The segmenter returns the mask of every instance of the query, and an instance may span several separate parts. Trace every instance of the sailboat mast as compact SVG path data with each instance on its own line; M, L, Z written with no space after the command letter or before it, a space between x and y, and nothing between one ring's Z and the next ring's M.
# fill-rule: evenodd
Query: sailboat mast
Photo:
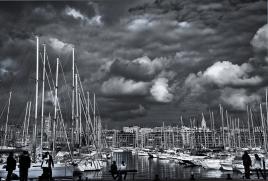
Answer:
M268 96L267 87L266 89L266 99L265 103L266 111L266 118L265 129L264 127L266 134L268 130L267 131L268 123ZM267 151L268 148L267 147L268 145L265 144L264 147L265 145Z
M250 122L249 115L250 117L249 113L249 109L247 104L247 120L248 130L248 134L250 146L251 149L252 147L252 142L251 135L250 126Z
M224 123L223 110L222 106L220 104L220 112L221 116L222 128L222 140L223 146L225 149L225 141L224 128Z
M94 92L93 99L93 131L94 139L98 139L97 138L96 131L96 108L95 104L96 102L95 98L95 94ZM95 141L97 140L93 140Z
M71 152L72 157L73 159L73 155L74 141L74 128L75 116L74 112L75 104L75 77L74 72L75 74L74 57L74 47L72 50L72 98L71 113L71 120L72 118L71 127L71 145L72 145L71 149L72 147Z
M229 121L228 116L229 118L228 113L228 112L226 109L226 113L225 111L226 115L227 129L227 135L228 143L228 147L230 147L230 132Z
M44 116L44 102L45 86L45 75L46 71L45 73L46 69L45 71L46 61L46 46L44 43L43 48L43 65L42 80L42 90L41 105L41 142L40 140L41 148L41 152L42 154L43 142L43 132Z
M263 134L264 144L265 145L264 148L265 152L267 152L267 146L266 148L267 143L267 139L266 135L265 124L263 115L262 106L260 102L260 112L261 116L262 130Z
M25 131L27 124L27 118L28 110L29 102L27 101L25 112L25 114L23 126L22 142L22 145L24 145L25 138L25 134L26 130Z
M79 117L78 113L79 115L78 110L78 78L76 73L75 76L75 109L76 107L75 111L76 109L75 114L75 125L76 123L75 128L76 129L75 132L76 134L75 143L78 143L78 115Z
M6 146L7 132L8 123L9 119L10 105L12 93L12 92L13 91L9 92L9 99L8 104L7 115L6 119L5 132L4 142L4 146Z
M253 138L254 147L256 148L256 144L255 131L253 121L253 115L251 107L250 108L249 112L250 110L250 118L252 126L252 130Z
M32 103L30 100L29 104L28 113L27 124L26 131L26 135L28 138L29 131L29 127L31 112L31 107ZM26 138L26 140L27 140L27 139ZM26 145L26 144L25 143L25 145Z
M53 127L53 156L55 155L55 151L56 137L56 128L57 112L58 96L58 76L59 62L59 58L57 58L56 69L56 74L55 89L54 105L54 112Z
M79 145L81 148L82 144L81 145L82 141L81 143L82 138L82 109L81 111L82 107L82 104L81 95L82 94L78 93L78 97L79 111Z
M33 147L33 159L35 163L36 159L36 143L37 137L36 139L37 133L37 127L38 111L38 95L39 79L39 38L37 35L36 40L36 78L35 83L36 81L35 86L36 90L35 91L36 95L35 96L35 106L34 123L34 130Z

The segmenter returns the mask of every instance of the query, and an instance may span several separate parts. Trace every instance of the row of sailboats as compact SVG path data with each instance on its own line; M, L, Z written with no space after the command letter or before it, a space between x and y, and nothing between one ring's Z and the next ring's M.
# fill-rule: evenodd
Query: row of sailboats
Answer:
M32 101L27 101L25 112L24 120L22 124L23 130L22 128L21 143L24 149L28 149L32 154L32 164L29 170L29 178L34 177L39 177L42 173L41 164L43 152L50 151L55 161L55 165L53 171L53 176L72 176L74 170L79 171L89 171L100 170L103 166L102 160L99 159L101 154L100 149L102 144L101 125L101 120L99 116L96 116L96 99L94 93L94 103L92 107L89 97L89 91L86 98L79 74L78 69L75 64L75 60L74 47L72 50L72 85L71 108L71 137L70 139L67 132L68 132L61 108L58 94L59 80L59 71L61 64L58 57L56 61L56 66L55 81L49 79L52 75L51 67L48 60L48 56L46 50L46 45L43 46L43 54L40 55L39 46L39 37L36 37L36 66L35 89L34 119L32 140L30 140L29 131L31 117ZM44 140L45 103L45 91L46 79L49 86L48 96L53 97L53 102L54 110L51 121L52 122L51 139ZM41 106L38 105L39 101L39 85L40 81L39 76L39 68L40 70L39 60L40 56L42 59L42 73ZM59 151L57 146L59 136L62 137L66 144L67 150L63 151ZM9 114L9 110L12 92L10 92L9 97L6 123L5 128L5 133L7 133ZM0 167L0 177L6 177L6 172L2 165ZM4 141L4 146L6 146L7 134L5 134ZM91 118L91 109L93 106L93 121ZM39 107L41 107L41 115L39 119ZM82 153L82 145L87 146ZM19 175L18 168L14 172ZM62 73L66 83L63 71ZM48 66L49 71L46 70ZM57 132L61 129L60 133ZM49 116L51 118L50 113Z

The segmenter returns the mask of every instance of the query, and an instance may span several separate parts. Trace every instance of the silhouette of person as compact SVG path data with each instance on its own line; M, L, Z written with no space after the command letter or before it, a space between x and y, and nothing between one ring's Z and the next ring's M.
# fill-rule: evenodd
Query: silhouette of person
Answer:
M54 163L52 157L49 153L50 152L46 152L44 156L43 155L43 160L41 166L43 170L42 178L46 178L50 180L52 180L52 167L54 167Z
M111 174L114 180L116 180L116 179L118 176L118 171L116 163L116 161L113 161L112 165L111 166Z
M156 174L153 181L160 181L159 175L157 174Z
M120 169L120 174L121 176L124 175L124 180L126 180L127 173L126 169L126 165L124 161L122 161L120 167L119 171Z
M6 181L10 181L11 179L12 174L13 172L16 168L16 161L13 156L13 152L10 152L8 157L7 160L6 171L8 171L8 172L7 176Z
M246 179L250 179L250 166L252 166L252 164L250 156L249 156L247 151L245 151L242 157L244 167L245 171L245 177Z
M28 169L30 168L31 162L30 155L29 157L28 151L22 151L24 152L20 155L19 160L19 169L20 177L20 181L27 181L28 179Z
M262 168L261 164L262 165L261 159L258 155L258 154L253 155L255 156L254 167L255 168L258 179L259 179L259 171L264 179L265 177L263 173L261 168Z

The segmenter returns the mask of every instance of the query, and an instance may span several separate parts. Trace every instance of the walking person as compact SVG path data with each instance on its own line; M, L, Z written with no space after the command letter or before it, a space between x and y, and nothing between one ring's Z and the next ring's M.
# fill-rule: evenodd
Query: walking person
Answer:
M250 168L252 165L251 159L250 156L249 156L247 151L245 151L242 157L244 167L245 171L245 177L246 179L250 179Z
M20 177L20 181L27 181L28 179L28 169L30 168L31 164L31 159L29 155L28 151L22 151L24 152L20 155L19 160L19 169Z
M52 156L48 153L50 152L46 152L43 158L43 160L41 166L43 170L42 178L44 178L49 180L53 180L52 175L52 167L54 167L54 164Z
M116 179L118 176L118 171L116 163L116 161L113 161L112 165L111 166L111 174L114 180L116 180Z
M261 164L262 166L262 161L260 157L259 158L258 154L253 155L255 156L254 167L255 168L258 179L259 179L259 171L264 179L265 177L262 171L262 167Z
M13 156L13 152L10 152L8 157L7 160L6 171L8 171L7 178L6 176L6 181L10 181L11 179L12 174L13 172L16 168L16 161Z
M122 161L119 169L120 175L119 175L121 178L122 181L122 175L124 175L124 180L126 180L127 173L126 169L126 165L124 161Z

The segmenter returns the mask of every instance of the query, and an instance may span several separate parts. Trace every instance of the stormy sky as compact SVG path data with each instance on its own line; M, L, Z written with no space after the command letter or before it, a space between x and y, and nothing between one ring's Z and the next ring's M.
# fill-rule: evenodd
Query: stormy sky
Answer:
M254 107L265 100L265 89L267 85L268 67L267 47L268 34L267 15L267 1L261 0L156 0L97 0L74 2L60 1L42 2L38 1L0 2L0 102L2 111L7 102L9 91L13 92L10 110L10 121L20 124L24 117L26 101L34 101L35 53L35 35L40 36L40 53L42 53L42 44L46 44L50 64L52 73L49 77L54 79L56 58L60 58L61 64L59 80L59 98L66 123L70 120L70 95L72 79L71 65L72 55L72 47L75 47L75 60L84 90L89 91L91 99L95 92L98 105L98 111L102 118L104 127L119 128L124 125L160 126L164 120L166 124L175 125L180 123L179 118L182 114L185 124L192 118L201 119L202 111L208 119L208 110L213 110L217 116L220 104L235 116L244 116L247 104ZM45 114L53 113L53 104L48 83L46 80ZM1 118L2 126L6 121L6 108Z

